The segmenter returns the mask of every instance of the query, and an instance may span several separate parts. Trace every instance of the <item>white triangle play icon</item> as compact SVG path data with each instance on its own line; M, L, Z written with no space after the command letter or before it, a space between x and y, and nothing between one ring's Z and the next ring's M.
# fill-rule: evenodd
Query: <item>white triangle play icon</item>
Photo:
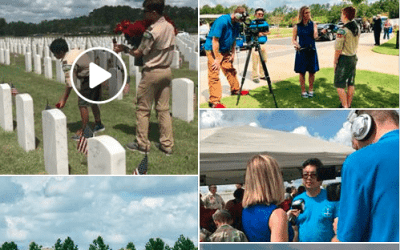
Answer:
M98 66L94 63L90 63L89 66L89 86L90 88L94 88L103 82L109 79L113 75L107 71Z

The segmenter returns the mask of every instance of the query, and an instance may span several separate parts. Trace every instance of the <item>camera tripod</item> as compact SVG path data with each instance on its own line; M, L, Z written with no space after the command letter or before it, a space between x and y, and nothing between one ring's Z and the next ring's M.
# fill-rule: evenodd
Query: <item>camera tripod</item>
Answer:
M265 77L268 83L269 93L273 95L272 96L274 99L275 107L278 108L278 104L276 102L274 92L272 89L271 80L269 76L268 70L261 52L261 48L257 38L255 37L254 41L249 45L246 46L248 50L246 61L244 68L242 79L242 83L240 85L239 93L238 98L236 103L236 107L239 103L240 97L240 93L242 92L244 81L246 78L247 68L249 67L249 63L251 54L251 50L252 51L254 47L258 52L258 54L260 57L261 64L263 68Z
M269 75L264 59L261 52L260 44L258 41L257 37L255 37L253 42L245 47L248 49L248 54L246 60L243 74L241 84L239 91L239 95L238 96L236 105L238 105L243 87L249 63L252 50L254 48L258 51L264 74L268 84L270 94L272 94L276 109L278 107L273 91L270 78Z

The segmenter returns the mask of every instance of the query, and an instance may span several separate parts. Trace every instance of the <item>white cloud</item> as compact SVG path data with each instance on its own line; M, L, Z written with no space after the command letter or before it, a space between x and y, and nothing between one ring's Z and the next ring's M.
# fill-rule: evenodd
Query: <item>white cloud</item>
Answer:
M343 125L343 126L337 133L334 137L329 139L330 142L334 142L349 146L351 146L351 137L352 139L351 132L351 123L346 121Z
M302 126L295 128L291 133L297 134L304 135L311 137L312 137L307 128L308 127Z

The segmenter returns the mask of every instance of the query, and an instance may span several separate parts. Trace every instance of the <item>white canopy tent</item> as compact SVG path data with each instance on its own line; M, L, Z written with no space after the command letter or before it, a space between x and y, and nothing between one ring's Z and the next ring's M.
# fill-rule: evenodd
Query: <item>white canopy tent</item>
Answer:
M240 183L244 183L244 178L247 162L253 155L260 154L266 154L275 158L283 172L283 176L285 181L301 178L300 173L301 164L308 158L319 158L325 166L335 170L339 172L346 157L354 151L351 147L314 138L303 135L249 126L238 126L236 127L230 127L206 129L200 129L200 185L207 185L214 184L218 185Z

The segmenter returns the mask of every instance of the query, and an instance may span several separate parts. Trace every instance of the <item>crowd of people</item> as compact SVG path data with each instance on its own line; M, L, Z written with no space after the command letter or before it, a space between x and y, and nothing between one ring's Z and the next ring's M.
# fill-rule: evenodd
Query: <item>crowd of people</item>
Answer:
M285 242L289 241L314 242L342 241L347 242L399 242L399 113L392 110L352 110L347 119L351 123L352 145L356 151L347 157L342 166L340 201L329 198L328 191L322 188L324 165L317 157L305 160L301 166L302 187L284 187L283 177L278 163L273 157L266 155L255 155L247 162L244 187L239 183L234 193L234 198L226 203L217 192L217 185L210 185L208 194L200 201L200 224L201 230L200 241L223 242Z

